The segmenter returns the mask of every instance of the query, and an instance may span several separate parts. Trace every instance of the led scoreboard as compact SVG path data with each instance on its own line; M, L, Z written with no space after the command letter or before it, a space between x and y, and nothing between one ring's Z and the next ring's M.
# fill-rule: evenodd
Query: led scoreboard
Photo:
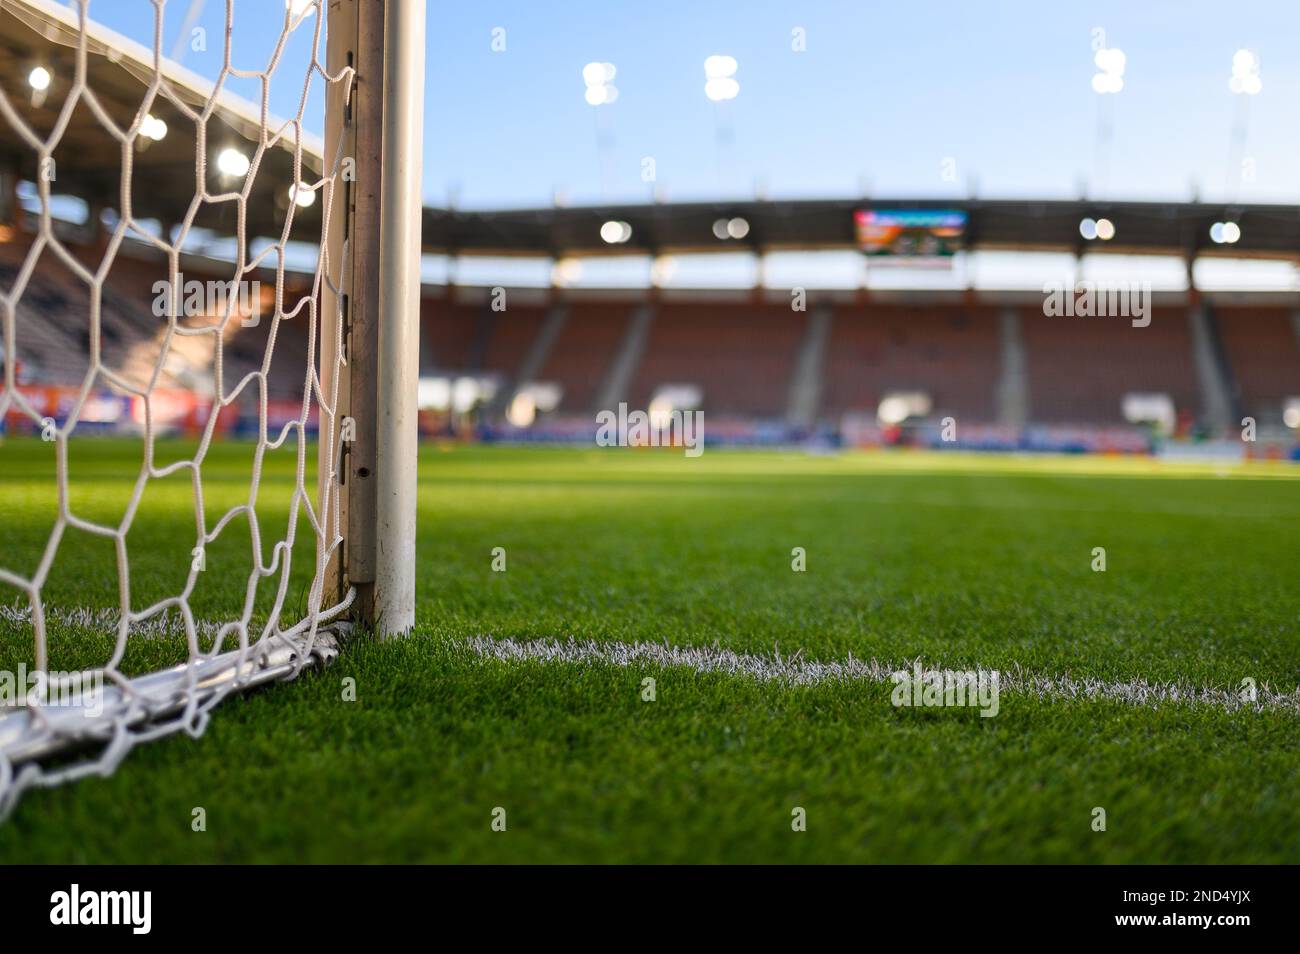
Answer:
M950 258L962 249L968 214L959 210L929 209L857 209L854 214L856 239L860 250L868 256L886 258L937 259Z

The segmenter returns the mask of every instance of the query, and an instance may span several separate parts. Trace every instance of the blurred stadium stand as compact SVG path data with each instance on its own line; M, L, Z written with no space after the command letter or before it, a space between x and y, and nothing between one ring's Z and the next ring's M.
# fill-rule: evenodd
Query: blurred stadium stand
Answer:
M1176 435L1228 436L1246 414L1290 454L1300 422L1300 296L1295 292L1157 292L1152 324L1136 329L1123 319L1047 317L1038 291L809 289L805 309L792 310L789 289L486 287L448 282L426 285L420 313L423 420L427 432L520 438L587 434L595 411L622 403L647 408L669 387L696 394L716 433L797 441L816 434L860 442L888 442L952 416L982 446L1037 446L1038 435L1092 427L1083 447L1139 447L1159 427L1125 412L1127 398L1172 409L1162 428ZM81 221L56 220L20 297L12 294L34 244L36 155L13 135L0 139L0 307L14 307L15 339L0 343L15 384L37 394L54 417L69 393L88 384L125 402L157 372L160 394L174 393L176 427L195 428L215 397L264 368L266 397L273 406L300 391L313 354L307 310L277 322L276 295L285 313L312 290L311 262L286 263L280 289L274 269L262 268L263 318L251 328L234 321L223 334L175 334L167 345L168 322L152 314L153 284L168 277L164 253L140 238L125 238L97 301L51 245L56 242L93 270L102 258L120 199L119 150L88 109L73 109L58 160L57 197L83 206ZM1286 205L1234 205L1240 241L1216 246L1208 234L1224 208L1198 202L918 198L698 202L474 212L432 208L423 211L423 251L449 258L519 256L552 263L581 257L859 249L854 213L862 209L954 209L966 216L962 250L1163 255L1191 264L1205 256L1296 261L1300 248L1300 209ZM134 155L134 213L169 241L193 197L194 136L165 96L155 109L176 133ZM68 65L67 26L7 7L1 13L0 83L21 89L32 61ZM113 122L130 127L152 66L134 47L107 36L91 43L90 75ZM287 216L295 143L285 141L268 151L249 189L248 242L279 237ZM178 255L186 279L229 281L233 206L205 202L196 221L204 237ZM261 126L257 107L223 93L211 119L224 142ZM214 94L204 80L169 63L164 70L172 97L194 105ZM1114 242L1089 244L1080 234L1080 221L1103 214L1119 226ZM91 308L100 312L100 360L109 374L89 383ZM57 111L14 99L24 120L46 136ZM235 432L258 396L256 380L222 416ZM743 241L718 241L716 222L740 217L747 223ZM320 142L304 134L300 154L309 174L321 170ZM602 224L627 223L631 237L614 245L601 239ZM304 236L319 228L319 204L294 216ZM188 316L177 323L186 332L214 327L216 316ZM890 398L906 407L903 416L881 413ZM6 426L31 427L10 406ZM123 425L143 412L131 406Z

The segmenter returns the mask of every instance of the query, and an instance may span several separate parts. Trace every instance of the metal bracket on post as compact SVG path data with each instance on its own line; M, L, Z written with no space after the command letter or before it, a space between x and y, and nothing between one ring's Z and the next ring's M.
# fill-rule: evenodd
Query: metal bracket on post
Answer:
M331 564L327 578L340 596L355 587L355 620L382 637L406 632L414 623L414 572L416 416L420 241L420 182L423 117L424 0L329 0L327 67L332 74L350 65L356 72L349 101L330 104L325 139L327 161L340 154L350 161L350 172L331 220L328 248L331 264L345 260L338 295L327 289L322 298L321 384L328 395L335 361L336 322L346 322L344 365L339 369L336 436L345 420L351 421L339 459L338 524L346 544ZM334 449L321 445L321 472Z

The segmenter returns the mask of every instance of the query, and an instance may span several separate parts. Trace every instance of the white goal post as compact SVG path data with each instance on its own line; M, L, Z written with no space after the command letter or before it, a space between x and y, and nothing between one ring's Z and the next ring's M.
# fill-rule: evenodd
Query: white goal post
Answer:
M172 24L194 6L138 0L154 21L151 48L96 25L93 0L0 0L0 24L71 69L30 73L29 90L0 79L0 134L21 141L22 163L0 171L32 180L40 208L24 212L0 200L18 224L0 227L29 243L11 281L0 279L0 328L4 369L0 423L18 424L50 441L56 466L57 517L38 559L25 563L0 540L0 627L22 627L31 635L26 659L0 658L0 676L27 668L33 679L18 699L0 705L0 819L10 812L24 790L114 770L135 744L177 731L200 735L214 706L229 695L334 657L343 620L382 638L404 634L414 626L424 0L269 0L235 11L234 0L209 0L224 10L221 75L207 80L169 61L162 47L164 14ZM139 457L131 497L119 520L88 514L69 496L70 445L86 440L88 409L102 395L125 402L139 415ZM103 165L120 175L119 204L103 221L102 258L88 266L51 210L61 182L42 171L67 153L68 130L103 137ZM25 346L43 326L65 324L80 298L49 307L37 296L51 269L71 273L87 289L78 334L87 342L88 362L69 407L52 416L22 376ZM160 480L190 476L194 506L176 514L176 525L196 528L178 538L176 561L189 570L179 590L148 600L134 597L129 537L143 496ZM232 294L217 308L196 316L185 309L183 269L199 213L232 208L234 258L222 260ZM50 598L49 578L70 532L107 539L117 552L115 606ZM204 470L224 415L240 407L255 414L248 496L214 517L204 494ZM153 229L136 210L147 149L196 129L191 172L194 196ZM252 543L240 598L201 618L191 605L206 550L235 524L248 525ZM196 370L206 389L193 453L170 464L155 463L164 391ZM135 248L165 261L163 317L130 312L113 271ZM241 315L236 286L273 274L273 308L262 334L260 360L235 358ZM232 23L255 10L281 25L275 51L265 70L250 72L231 65ZM109 658L55 673L50 652L69 629L110 634ZM264 457L296 453L296 482L280 524L264 516ZM296 301L285 268L289 240L304 242L294 214L315 204L315 265ZM183 638L184 662L158 672L127 671L123 660L134 640ZM272 378L281 387L286 365L300 375L291 419L272 423L267 408ZM145 334L129 366L106 347L108 318ZM268 105L271 81L302 86L297 115L273 118ZM289 43L311 41L306 75L284 76L280 56ZM308 131L321 120L304 114L313 82L324 85L324 144ZM229 79L261 79L261 103L241 101L223 89ZM114 84L138 83L138 106L122 107L123 85L102 96L94 84L111 73ZM273 205L284 220L279 234L253 234L251 224ZM218 152L217 129L244 137L235 161ZM300 520L314 537L314 554L293 550ZM0 473L16 440L0 435ZM304 588L295 606L289 590L293 572ZM99 209L92 207L90 230L101 229ZM62 99L45 108L46 86Z
M332 394L337 374L338 426L348 428L339 466L325 459L334 443L321 440L320 480L325 481L337 470L342 482L337 528L344 541L330 569L338 595L355 589L358 618L383 637L407 632L414 624L418 382L424 27L424 3L392 0L384 4L338 0L331 14L330 62L381 62L383 71L360 72L355 90L336 89L336 96L351 100L332 104L327 116L326 153L356 157L357 179L344 183L347 214L332 220L327 241L333 258L347 260L343 287L324 289L323 312L339 323L340 335L322 334L322 388ZM348 360L333 360L342 345ZM321 499L330 491L322 484Z

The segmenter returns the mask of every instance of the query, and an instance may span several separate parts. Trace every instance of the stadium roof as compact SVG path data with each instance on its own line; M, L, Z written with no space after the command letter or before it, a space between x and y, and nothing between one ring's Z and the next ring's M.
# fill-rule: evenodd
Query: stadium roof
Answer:
M488 211L425 208L423 216L423 245L425 253L470 256L584 257L856 248L853 213L858 209L958 209L969 216L964 242L968 249L1216 256L1300 260L1300 206L1097 200L858 198L629 204ZM56 105L68 92L75 67L78 12L53 0L0 0L0 83L15 111L44 138L59 114L50 101L38 106L26 95L31 68L44 64L55 77L48 94ZM194 195L195 132L192 123L167 96L196 109L215 95L212 82L164 58L159 69L166 84L150 110L169 125L169 135L135 152L132 201L137 219L180 220ZM113 208L119 203L120 175L116 144L85 104L76 107L55 154L58 192ZM88 26L88 83L112 120L125 129L134 121L154 72L154 51L91 22ZM292 140L267 150L246 207L248 234L267 237L281 233L293 180ZM260 107L223 91L218 95L208 132L209 166L219 150L234 143L248 152L261 131ZM0 120L0 161L31 181L36 178L36 154ZM207 204L196 223L221 235L235 232L235 203ZM1105 217L1115 225L1112 241L1083 240L1080 221ZM322 146L317 137L302 133L303 163L312 174L320 173ZM713 232L717 220L743 218L749 227L743 239L718 239ZM1233 244L1214 244L1209 227L1222 220L1238 223L1241 237ZM305 231L319 229L319 203L295 212L295 227ZM613 220L632 227L626 242L608 243L601 236L601 226ZM269 128L278 129L284 121L271 118Z
M51 0L0 0L0 85L13 109L41 140L49 137L74 80L79 30L79 11ZM158 142L139 139L133 161L132 207L137 219L180 220L195 195L196 126L176 105L181 102L197 113L214 95L214 84L164 57L158 69L164 82L149 111L167 124L168 134ZM120 147L83 101L73 110L66 130L53 152L56 176L53 191L115 208L120 202ZM92 22L87 25L87 84L109 117L123 130L133 125L156 70L153 50ZM246 212L250 235L278 235L282 230L293 181L293 132L291 127L277 146L267 149L253 184ZM216 95L214 112L207 125L209 168L215 168L215 154L233 144L251 157L251 143L261 136L260 106L223 91ZM37 155L0 117L0 167L15 168L20 177L35 181ZM226 234L235 232L236 204L225 202L206 205L195 224ZM317 136L302 132L304 180L320 175L322 146ZM28 82L32 70L41 65L53 76L43 104L36 98ZM319 203L295 212L295 227L319 229ZM277 131L286 121L270 117L269 128ZM209 185L212 191L229 191Z
M854 199L670 203L472 212L426 208L422 224L425 252L465 255L521 255L557 257L626 254L644 255L856 248L854 212L859 209L953 209L967 212L966 248L1171 255L1216 255L1243 258L1300 259L1300 205L1214 205L1191 202L1002 199L858 198ZM1084 218L1107 218L1116 226L1114 239L1085 241L1079 229ZM713 232L716 221L743 217L749 228L743 240L717 238ZM1209 236L1212 224L1224 221L1236 222L1242 231L1236 244L1215 244ZM629 224L632 236L622 243L608 244L601 236L601 226L610 220Z

